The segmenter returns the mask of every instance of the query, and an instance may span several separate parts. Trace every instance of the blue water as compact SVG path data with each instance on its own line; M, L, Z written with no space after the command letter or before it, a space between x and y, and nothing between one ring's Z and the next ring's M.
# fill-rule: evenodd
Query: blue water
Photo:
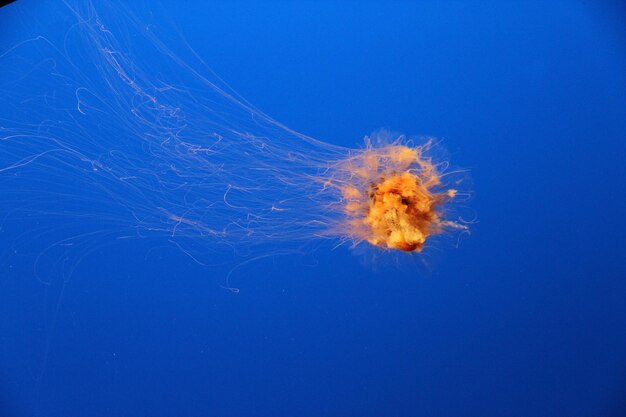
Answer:
M626 11L618 2L272 2L194 2L147 6L137 12L144 23L162 25L158 36L179 46L182 37L214 71L247 100L287 126L330 143L358 147L363 136L380 127L442 138L453 163L470 169L474 196L469 205L478 218L469 237L430 249L414 267L371 266L348 248L316 250L305 257L275 256L242 266L231 276L239 294L222 289L225 270L201 266L166 241L134 240L100 247L81 261L71 276L37 278L33 268L10 254L16 232L10 213L0 213L0 252L0 416L143 416L626 416L626 174L626 32L622 21ZM72 19L48 22L37 1L21 0L0 10L0 53L39 30L39 24L62 40ZM133 29L111 20L107 28L121 32L121 45L132 47ZM8 116L11 91L2 80L0 117Z

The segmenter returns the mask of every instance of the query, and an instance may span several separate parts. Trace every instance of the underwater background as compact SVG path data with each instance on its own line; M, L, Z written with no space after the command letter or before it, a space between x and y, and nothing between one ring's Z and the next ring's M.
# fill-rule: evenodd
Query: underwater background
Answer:
M348 247L312 249L306 257L272 256L240 266L229 277L239 294L222 288L230 269L201 266L169 243L137 240L107 244L82 260L71 276L40 278L10 250L20 227L7 212L0 215L0 416L556 416L626 416L626 82L626 8L618 2L406 2L260 1L238 2L186 1L137 6L146 25L169 21L159 32L160 40L180 45L181 37L230 86L258 108L292 129L336 145L359 147L364 136L379 128L440 138L454 164L469 169L474 198L468 203L477 220L468 236L429 248L412 263L371 262ZM43 28L62 36L72 22L49 19L42 1L20 0L0 10L0 66L3 52ZM130 30L109 19L111 32ZM11 97L6 79L0 96Z

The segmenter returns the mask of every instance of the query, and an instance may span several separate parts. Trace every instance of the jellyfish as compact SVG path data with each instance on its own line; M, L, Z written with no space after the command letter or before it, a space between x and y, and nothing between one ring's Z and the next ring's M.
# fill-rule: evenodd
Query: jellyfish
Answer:
M14 238L42 242L42 252L60 247L86 254L107 239L165 239L196 259L227 252L246 258L282 250L304 250L327 243L332 247L368 245L384 252L420 253L434 236L467 232L468 226L455 211L459 200L467 197L466 170L451 169L448 161L435 158L442 145L434 139L412 138L383 129L367 136L361 145L351 149L312 138L283 125L249 103L212 72L200 57L189 50L184 58L160 39L156 28L137 21L131 13L104 15L89 2L79 5L65 4L65 18L52 20L70 22L64 31L37 34L0 49L0 181L2 225L20 224Z

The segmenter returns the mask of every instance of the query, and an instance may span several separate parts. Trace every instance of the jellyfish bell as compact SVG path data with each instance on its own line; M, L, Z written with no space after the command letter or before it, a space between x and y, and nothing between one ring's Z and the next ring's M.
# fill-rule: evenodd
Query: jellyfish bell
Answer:
M444 208L455 199L458 190L450 186L448 181L442 181L447 163L436 162L427 154L434 146L434 141L430 139L419 145L415 145L402 135L393 136L389 131L381 130L365 138L365 149L340 161L337 169L345 172L346 179L338 183L343 198L346 229L351 236L354 244L364 242L385 250L398 250L406 252L421 252L430 236L440 234L448 230L468 230L467 225L447 218Z

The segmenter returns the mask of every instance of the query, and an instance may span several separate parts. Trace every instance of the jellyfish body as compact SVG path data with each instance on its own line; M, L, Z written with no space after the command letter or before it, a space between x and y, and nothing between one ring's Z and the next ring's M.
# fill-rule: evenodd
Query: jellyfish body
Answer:
M454 198L457 190L442 186L440 174L435 163L423 153L432 146L432 140L418 147L410 147L397 142L373 148L368 137L366 149L356 157L349 158L341 165L353 174L348 182L342 185L348 228L357 241L365 241L375 246L385 249L398 249L406 252L421 251L429 236L441 233L445 227L461 227L456 223L442 218L442 206Z

